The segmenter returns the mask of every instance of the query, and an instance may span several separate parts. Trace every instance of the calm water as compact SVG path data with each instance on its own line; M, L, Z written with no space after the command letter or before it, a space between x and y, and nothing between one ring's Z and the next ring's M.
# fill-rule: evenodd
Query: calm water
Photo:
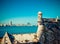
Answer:
M6 26L4 27L0 27L0 37L4 35L6 31L7 32L11 34L18 34L31 33L35 33L37 30L37 26Z
M0 27L0 34L5 34L3 33L7 32L11 34L18 34L31 33L35 33L37 30L37 26L7 26L3 27Z

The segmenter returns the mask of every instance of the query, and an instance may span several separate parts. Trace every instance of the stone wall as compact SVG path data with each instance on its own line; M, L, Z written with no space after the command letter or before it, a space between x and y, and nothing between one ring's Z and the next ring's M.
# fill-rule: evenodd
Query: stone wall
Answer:
M49 26L45 26L44 32L42 34L41 38L40 38L40 42L41 44L60 44L60 28L59 29L60 26L58 22L57 23L50 23L50 24L48 23L47 25ZM49 25L48 24L49 24Z

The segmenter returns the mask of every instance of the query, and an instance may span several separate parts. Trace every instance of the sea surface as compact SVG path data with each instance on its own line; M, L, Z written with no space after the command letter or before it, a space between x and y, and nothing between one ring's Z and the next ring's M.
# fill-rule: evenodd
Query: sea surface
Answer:
M7 32L11 34L18 34L31 33L35 33L37 30L37 26L0 26L0 33L5 32Z
M37 26L0 26L0 37L1 37L6 33L4 32L8 32L10 34L19 34L32 33L36 33L37 29Z

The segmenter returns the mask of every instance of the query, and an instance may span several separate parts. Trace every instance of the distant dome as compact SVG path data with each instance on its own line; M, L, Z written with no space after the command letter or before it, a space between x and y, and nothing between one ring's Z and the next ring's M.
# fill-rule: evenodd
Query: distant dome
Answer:
M42 15L42 12L40 11L39 10L38 14Z

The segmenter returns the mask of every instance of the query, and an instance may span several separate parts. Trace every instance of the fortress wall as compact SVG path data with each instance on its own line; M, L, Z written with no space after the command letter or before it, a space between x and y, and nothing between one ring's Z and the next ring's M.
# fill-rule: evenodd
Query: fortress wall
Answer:
M12 35L16 38L14 39L18 41L21 43L21 42L25 43L25 40L28 40L28 42L33 42L34 36L36 33L32 33L30 34L19 34L15 35L17 34Z
M43 31L44 27L43 23L42 22L42 12L38 12L38 24L37 35L37 39L39 40Z
M26 34L19 34L15 35L17 34L12 35L16 38L14 39L18 41L21 43L25 43L26 41L24 40L28 40L28 42L38 42L38 41L40 38L43 31L44 26L42 24L42 13L40 12L38 12L38 25L37 32L36 33Z

